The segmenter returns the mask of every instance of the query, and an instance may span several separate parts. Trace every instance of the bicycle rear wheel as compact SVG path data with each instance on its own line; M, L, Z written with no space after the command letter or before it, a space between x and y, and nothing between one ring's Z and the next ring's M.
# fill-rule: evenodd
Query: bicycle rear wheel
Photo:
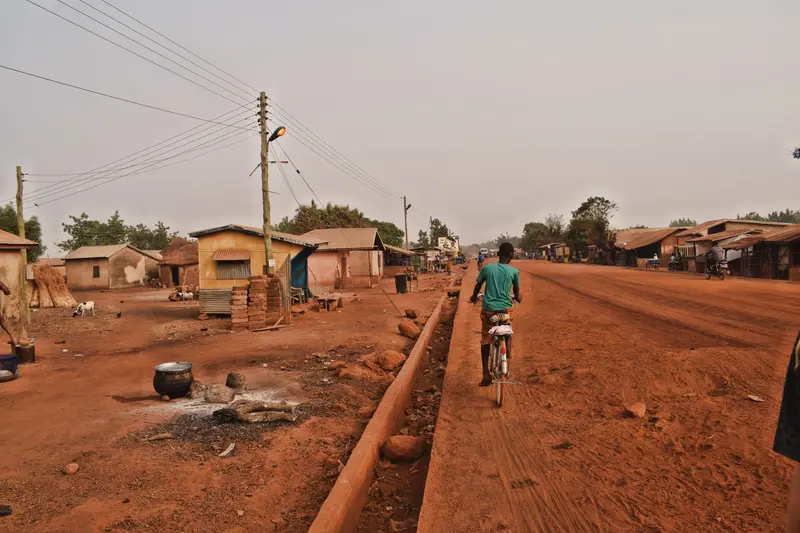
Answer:
M496 403L498 408L502 407L503 397L503 381L506 377L502 372L502 361L501 346L505 348L505 341L504 339L495 345L494 349L495 351L494 357L495 365L495 375L496 381L495 385L496 389Z

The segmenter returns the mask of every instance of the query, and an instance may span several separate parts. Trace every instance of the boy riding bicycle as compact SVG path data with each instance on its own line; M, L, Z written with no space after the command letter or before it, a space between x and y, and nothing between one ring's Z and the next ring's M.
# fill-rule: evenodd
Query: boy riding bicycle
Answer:
M516 268L509 266L515 249L511 243L505 242L500 245L498 254L499 262L487 265L482 268L477 278L473 294L470 301L476 303L482 286L486 282L481 315L482 323L481 340L482 380L478 386L489 386L492 382L489 366L491 336L489 332L491 327L490 318L494 315L500 313L510 313L513 306L512 291L514 300L521 303L519 272ZM510 338L507 347L507 357L510 358L511 353Z

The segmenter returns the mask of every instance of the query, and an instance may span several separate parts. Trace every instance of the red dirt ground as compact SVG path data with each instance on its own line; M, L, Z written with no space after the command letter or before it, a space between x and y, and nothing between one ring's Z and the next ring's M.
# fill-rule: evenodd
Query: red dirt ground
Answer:
M790 284L737 279L707 281L700 277L593 266L520 262L524 301L516 311L513 375L523 383L507 387L505 406L495 408L492 390L479 388L478 314L462 296L455 325L419 527L421 533L492 531L537 532L779 532L783 530L791 463L771 451L788 356L800 322L800 287ZM645 418L626 417L625 406L639 400L647 405ZM474 270L463 280L469 292ZM766 399L762 404L748 399L750 394Z
M2 417L0 428L0 504L13 506L13 514L0 519L1 531L33 533L140 532L242 533L252 531L305 532L338 475L338 461L346 461L365 424L357 410L378 401L386 385L373 377L344 381L327 368L330 361L341 360L354 364L359 356L389 347L407 352L413 342L397 334L399 318L380 288L358 291L362 302L354 304L352 293L345 293L345 306L339 313L304 313L289 327L276 332L229 334L227 320L197 321L197 303L167 302L165 291L138 291L79 294L75 297L99 303L97 317L72 318L68 310L42 310L33 314L38 364L22 366L20 378L0 386ZM196 380L223 384L228 371L242 372L248 379L248 389L259 389L279 399L303 401L299 423L246 426L216 423L211 417L182 413L185 400L159 401L152 388L153 366L163 361L192 361ZM425 292L391 296L400 309L417 308L430 312L450 280L443 276L427 276L420 283ZM176 438L144 443L142 438L167 431ZM71 477L62 473L65 464L76 461L81 469ZM237 444L231 455L222 459L217 455L231 443ZM388 280L382 287L394 293Z

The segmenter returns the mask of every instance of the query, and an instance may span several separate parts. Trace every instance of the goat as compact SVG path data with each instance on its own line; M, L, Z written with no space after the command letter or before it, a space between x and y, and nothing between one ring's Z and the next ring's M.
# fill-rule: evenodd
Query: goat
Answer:
M185 301L190 300L188 301L194 300L194 294L191 292L177 292L177 297L181 300Z
M85 316L87 312L91 312L92 316L95 316L95 304L92 300L91 301L79 303L75 310L73 312L73 317L80 315L81 317Z

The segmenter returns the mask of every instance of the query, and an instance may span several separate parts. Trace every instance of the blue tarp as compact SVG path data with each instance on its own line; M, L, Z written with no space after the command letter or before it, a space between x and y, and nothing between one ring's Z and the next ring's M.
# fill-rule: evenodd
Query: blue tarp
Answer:
M298 288L303 288L308 296L309 293L308 285L307 260L309 256L313 251L313 248L304 248L300 253L291 258L291 286Z

